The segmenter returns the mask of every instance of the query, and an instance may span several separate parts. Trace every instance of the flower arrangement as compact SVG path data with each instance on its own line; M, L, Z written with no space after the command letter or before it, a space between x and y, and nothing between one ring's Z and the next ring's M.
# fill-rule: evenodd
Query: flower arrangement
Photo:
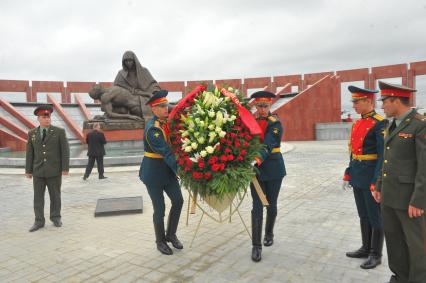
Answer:
M240 103L242 96L238 90L219 88L213 85L200 85L184 98L180 102L168 116L172 131L170 136L172 147L177 159L179 175L183 186L203 196L215 196L221 199L225 194L234 193L246 189L255 174L252 164L262 145L259 140L260 129L250 112Z

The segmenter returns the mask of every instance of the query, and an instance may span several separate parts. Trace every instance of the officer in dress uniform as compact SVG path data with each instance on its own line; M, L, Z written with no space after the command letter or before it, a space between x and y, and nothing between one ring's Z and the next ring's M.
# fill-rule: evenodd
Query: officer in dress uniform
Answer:
M168 93L165 89L157 92L145 103L151 107L154 117L147 123L144 134L144 147L145 151L139 174L141 180L146 186L153 205L154 212L153 217L157 249L162 253L168 255L174 254L172 250L165 241L171 242L174 248L182 250L183 246L176 236L176 232L178 225L183 203L183 198L176 174L177 170L177 163L170 146L169 135L170 132L167 124L168 110L168 101L166 97ZM165 210L164 196L163 192L166 192L172 203L168 218L167 231L165 234L164 222Z
M51 125L51 115L53 108L49 105L43 105L36 108L34 112L40 125L29 131L26 152L26 164L25 173L27 178L33 178L35 222L29 231L33 232L45 226L44 209L44 198L46 185L48 189L50 198L50 219L53 223L55 227L62 227L61 214L61 185L62 175L68 175L70 154L68 141L64 129L57 127Z
M384 118L375 112L374 107L374 95L379 91L359 88L355 86L349 86L348 89L352 94L353 107L358 114L361 114L361 119L359 119L353 124L349 143L350 153L350 160L349 167L345 170L344 181L344 188L352 186L360 222L362 241L362 247L353 252L347 252L346 255L352 258L368 258L362 265L361 263L361 268L366 269L374 268L381 263L384 235L382 218L380 214L380 205L376 203L371 193L374 187L382 166L383 158L383 131L385 122Z
M265 146L261 151L259 157L255 160L259 170L257 178L262 189L265 194L269 204L267 208L267 213L265 229L265 234L263 244L270 247L273 243L274 234L273 232L277 211L277 201L281 186L282 180L286 173L283 157L280 151L281 140L283 132L282 126L278 116L272 115L270 111L274 94L266 91L260 91L251 95L255 102L255 106L257 110L257 115L256 119L262 130L261 140ZM257 262L261 260L262 245L261 241L262 233L263 211L263 206L252 183L251 186L251 193L253 201L253 207L251 212L252 224L252 253L251 257L253 261Z
M379 87L381 91L382 108L388 118L393 118L385 129L384 152L384 161L382 171L378 179L374 196L377 202L381 202L381 208L384 224L384 229L387 246L389 268L394 274L389 282L394 282L426 283L426 222L424 212L426 208L426 117L417 113L415 109L410 109L410 102L411 94L417 90L400 85L379 82Z

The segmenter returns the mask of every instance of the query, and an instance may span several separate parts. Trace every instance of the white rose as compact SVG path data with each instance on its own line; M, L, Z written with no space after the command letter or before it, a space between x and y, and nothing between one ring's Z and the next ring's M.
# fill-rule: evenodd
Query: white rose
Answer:
M209 130L214 130L215 129L215 125L214 124L210 124L208 127Z
M191 145L191 146L194 150L197 149L198 145L197 143L193 142Z
M216 133L219 133L223 130L219 127L216 127L215 130Z
M186 152L191 152L192 150L192 146L186 146L184 150Z
M215 149L211 146L208 146L204 149L208 152L206 153L212 154L214 150Z
M201 156L204 157L207 155L207 151L206 150L202 150L200 153Z
M205 142L205 138L203 137L199 137L198 139L198 143L201 144L203 144Z
M208 110L208 115L210 118L214 118L216 114L214 111L210 110L209 112Z
M224 136L225 138L226 132L225 131L221 131L219 134L219 137L223 138Z

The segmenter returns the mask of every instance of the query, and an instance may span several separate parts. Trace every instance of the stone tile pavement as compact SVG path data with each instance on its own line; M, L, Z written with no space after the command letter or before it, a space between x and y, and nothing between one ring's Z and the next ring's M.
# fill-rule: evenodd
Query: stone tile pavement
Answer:
M347 162L347 148L345 140L328 142L291 142L292 151L284 154L288 174L285 178L279 198L279 209L273 247L263 247L263 260L259 263L253 263L250 258L251 241L238 217L234 216L231 223L218 224L205 216L192 247L188 247L201 214L200 210L189 218L189 225L185 226L188 194L184 191L185 204L177 234L186 248L170 256L161 255L155 248L152 220L152 208L145 187L138 179L136 170L120 172L106 168L108 179L99 181L94 173L87 181L83 181L81 172L75 169L71 175L63 178L62 201L63 228L56 228L48 221L43 229L29 234L28 229L33 223L32 196L32 182L10 171L0 169L0 282L319 282L386 282L390 275L387 265L386 252L383 259L384 263L376 269L367 271L360 269L361 260L347 258L344 252L360 247L358 219L352 193L341 191L341 177ZM94 217L95 201L100 198L138 196L144 197L144 214L104 217ZM245 222L250 226L250 195L243 200L240 211ZM49 203L46 193L46 215L48 220Z

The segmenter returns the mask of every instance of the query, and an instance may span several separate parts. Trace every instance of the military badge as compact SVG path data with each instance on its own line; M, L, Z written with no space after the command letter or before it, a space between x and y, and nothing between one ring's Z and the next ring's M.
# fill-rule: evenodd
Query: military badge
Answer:
M402 132L398 134L399 137L406 138L412 138L413 136L413 134L406 133L402 133Z
M157 131L155 134L154 132L154 135L157 139L159 137L159 133Z
M277 128L273 128L274 135L275 133L277 136L278 132L278 129Z

